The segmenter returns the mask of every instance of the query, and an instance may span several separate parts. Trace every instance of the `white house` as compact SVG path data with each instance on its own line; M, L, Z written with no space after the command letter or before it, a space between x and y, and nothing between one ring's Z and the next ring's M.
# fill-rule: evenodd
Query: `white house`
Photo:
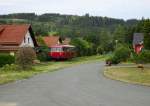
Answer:
M28 46L32 47L36 47L38 46L36 40L34 36L34 34L32 30L31 25L25 24L21 25L0 25L0 52L8 52L13 53L17 51L19 47Z

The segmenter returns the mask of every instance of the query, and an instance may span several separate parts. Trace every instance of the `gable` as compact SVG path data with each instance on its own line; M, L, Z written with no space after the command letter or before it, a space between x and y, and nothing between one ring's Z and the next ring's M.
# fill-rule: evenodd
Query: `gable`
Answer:
M28 30L21 44L20 43L20 47L27 46L34 47L34 43L30 33Z

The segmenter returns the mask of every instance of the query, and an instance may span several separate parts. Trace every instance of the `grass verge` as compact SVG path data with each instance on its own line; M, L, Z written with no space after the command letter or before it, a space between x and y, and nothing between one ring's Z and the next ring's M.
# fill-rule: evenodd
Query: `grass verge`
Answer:
M115 66L113 67L106 67L106 70L104 71L104 75L109 78L115 80L121 81L129 83L143 85L150 86L150 67L145 67L144 70L142 70L136 67L121 67Z
M106 60L104 59L108 57L106 56L88 56L86 57L81 57L75 58L71 60L65 61L58 61L54 62L54 61L42 63L37 65L33 66L33 69L32 70L28 70L24 71L20 70L7 69L6 71L2 71L2 69L0 69L0 84L4 84L15 81L23 79L26 79L31 77L37 74L46 72L50 72L58 70L66 67L70 67L75 65L80 64L96 61Z

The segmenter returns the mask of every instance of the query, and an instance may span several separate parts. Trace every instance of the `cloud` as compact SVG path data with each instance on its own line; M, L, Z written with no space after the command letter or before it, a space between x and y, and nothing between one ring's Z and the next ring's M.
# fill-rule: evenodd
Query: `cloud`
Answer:
M39 14L47 12L57 13L68 14L77 14L82 15L86 13L90 13L92 15L96 15L113 17L120 18L139 18L143 16L148 17L150 17L149 11L150 9L149 3L150 5L150 0L0 0L0 10L2 10L1 14L5 13L18 12L35 12Z

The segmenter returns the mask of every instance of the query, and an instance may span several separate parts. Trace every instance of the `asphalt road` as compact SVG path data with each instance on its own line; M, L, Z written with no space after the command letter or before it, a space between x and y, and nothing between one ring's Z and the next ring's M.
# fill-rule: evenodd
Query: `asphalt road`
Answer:
M0 86L0 106L150 106L150 87L141 86L137 85L133 85L116 81L111 80L104 77L102 73L104 67L103 63L87 63L89 64L80 65L69 68L64 69L50 73L47 73L41 74L27 80L17 81L19 82L11 83L6 85Z

